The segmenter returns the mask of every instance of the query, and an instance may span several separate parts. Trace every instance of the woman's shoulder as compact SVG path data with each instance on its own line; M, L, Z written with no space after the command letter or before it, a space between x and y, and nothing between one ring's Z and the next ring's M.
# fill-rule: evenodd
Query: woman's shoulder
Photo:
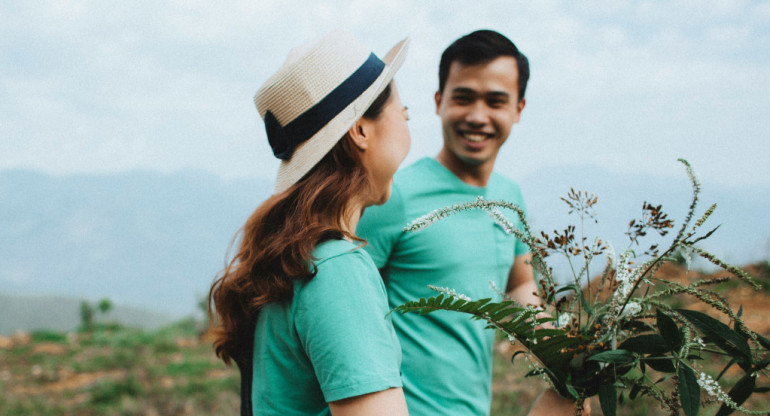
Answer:
M349 271L358 270L368 271L371 270L377 271L377 269L368 253L363 248L363 243L339 239L328 240L318 244L313 251L313 262L318 274L328 271L333 271L342 268L349 269Z
M361 244L342 239L334 239L330 240L327 240L317 244L313 250L313 257L315 260L316 264L323 262L342 256L350 255L355 253L361 249Z
M318 244L313 251L315 275L310 281L299 285L296 289L301 292L332 291L339 291L343 288L356 288L361 289L362 286L373 286L379 288L381 281L378 270L368 253L362 247L360 243L343 240L330 240ZM384 290L384 286L380 289Z

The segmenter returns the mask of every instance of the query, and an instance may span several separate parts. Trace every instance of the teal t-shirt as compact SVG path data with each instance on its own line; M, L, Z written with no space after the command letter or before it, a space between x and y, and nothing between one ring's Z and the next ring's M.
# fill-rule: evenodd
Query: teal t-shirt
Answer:
M401 351L389 316L385 289L379 274L369 255L350 241L333 240L318 244L313 253L318 274L308 282L295 282L294 296L290 302L268 304L260 311L256 323L253 362L252 403L254 415L329 415L328 402L402 386L399 370L401 359Z
M437 295L428 285L445 287L475 299L500 297L489 287L492 280L500 290L505 290L514 258L528 252L527 246L504 231L484 210L471 210L450 216L421 231L405 233L401 230L408 223L433 210L483 197L487 199L502 199L525 208L520 190L517 184L497 174L492 175L486 188L467 185L434 159L425 158L396 173L390 201L381 206L367 208L358 226L357 234L368 241L367 249L384 278L391 308L412 300ZM428 315L406 314L393 314L393 322L402 347L402 376L407 404L411 415L489 415L491 400L492 359L494 332L484 328L484 322L471 320L467 315L454 312L439 311ZM522 225L514 212L501 211L518 226Z

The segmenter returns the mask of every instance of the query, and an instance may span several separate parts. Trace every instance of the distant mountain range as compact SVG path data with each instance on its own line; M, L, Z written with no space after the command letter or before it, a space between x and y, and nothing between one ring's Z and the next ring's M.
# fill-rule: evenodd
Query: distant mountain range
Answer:
M643 202L662 206L662 210L674 221L674 227L666 237L656 237L662 243L669 243L678 231L691 203L693 188L683 165L681 175L671 177L648 175L640 175L612 172L589 166L573 166L554 169L527 176L520 183L528 205L532 227L537 230L552 231L556 229L563 230L568 223L580 225L576 216L568 216L568 206L558 198L566 195L570 188L589 192L599 197L595 207L598 224L588 219L585 223L586 235L599 237L613 244L615 251L619 254L629 246L629 239L625 235L630 219L641 219ZM701 229L706 231L719 226L718 230L709 238L700 243L700 247L735 265L745 265L756 262L770 260L770 221L767 216L770 211L770 184L751 187L726 186L707 182L702 184L692 224L714 203L717 207ZM708 265L701 261L697 266L708 270ZM656 239L647 235L647 246Z
M228 246L236 232L255 206L269 194L272 185L258 180L226 181L209 174L189 172L168 175L148 172L101 175L52 176L26 171L0 171L0 292L9 295L62 295L94 300L107 297L117 304L130 305L177 317L193 313L219 270L223 267Z
M227 249L237 231L256 206L271 193L271 181L256 179L225 180L210 174L194 171L165 174L150 172L133 172L117 174L53 176L31 171L9 170L0 172L0 293L10 296L31 295L54 295L94 300L108 297L116 304L128 305L172 317L179 317L196 313L198 301L206 295L214 278L225 263ZM533 229L562 230L567 224L567 206L558 199L572 187L598 194L597 215L599 224L587 223L586 230L614 243L617 252L626 248L624 233L629 219L639 217L643 201L662 205L672 219L681 220L689 204L691 189L685 173L675 178L618 174L591 167L565 167L535 173L519 180L527 202ZM770 185L759 188L733 188L704 183L699 212L703 212L713 201L719 204L710 224L723 226L703 246L729 261L740 264L768 259L770 231ZM0 298L6 304L10 298Z
M10 296L0 294L0 334L9 334L15 331L44 330L67 331L73 330L81 325L80 310L81 299L73 297L57 296ZM91 307L96 309L96 322L118 322L125 326L146 329L156 329L174 321L170 316L140 308L116 305L103 317L96 307L96 302L90 302Z

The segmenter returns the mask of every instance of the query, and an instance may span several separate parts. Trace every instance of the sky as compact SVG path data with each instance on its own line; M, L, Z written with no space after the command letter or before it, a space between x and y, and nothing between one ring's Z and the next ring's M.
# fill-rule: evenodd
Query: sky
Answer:
M259 86L282 64L290 48L341 27L349 30L381 57L404 36L412 39L408 57L395 79L404 102L410 108L412 148L406 162L436 154L441 145L440 127L433 102L440 54L454 39L479 28L494 29L511 38L529 58L532 72L525 111L498 159L498 170L514 178L554 167L589 164L614 172L638 172L681 176L680 156L690 161L703 179L735 187L770 184L770 25L770 1L597 1L536 1L361 0L205 1L12 0L0 2L0 169L31 169L58 175L146 170L166 172L201 170L229 178L252 177L274 178L277 167L252 99Z

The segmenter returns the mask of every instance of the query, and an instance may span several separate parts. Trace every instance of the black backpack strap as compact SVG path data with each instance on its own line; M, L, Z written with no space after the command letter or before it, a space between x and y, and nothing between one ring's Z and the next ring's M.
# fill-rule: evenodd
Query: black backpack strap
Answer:
M239 369L241 377L241 416L253 416L252 397L253 364L254 348L254 339L255 319L252 319L248 327L252 329L250 336L246 337L239 350L237 356L233 357Z

